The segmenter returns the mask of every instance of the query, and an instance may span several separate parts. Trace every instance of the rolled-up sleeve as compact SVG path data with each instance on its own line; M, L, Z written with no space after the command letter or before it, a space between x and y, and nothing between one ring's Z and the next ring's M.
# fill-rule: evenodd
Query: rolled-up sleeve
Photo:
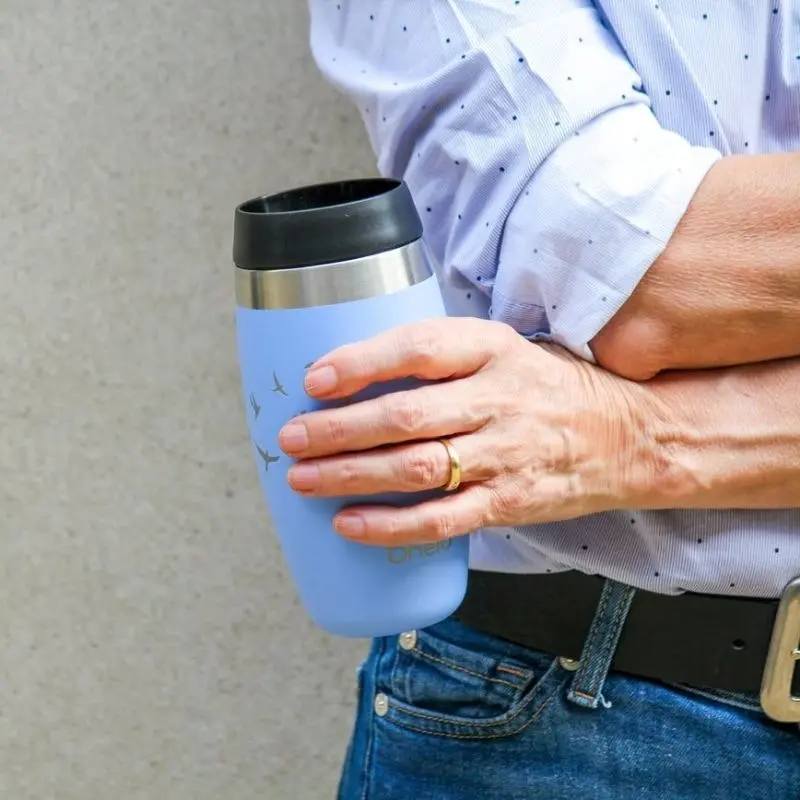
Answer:
M407 181L425 223L427 242L446 277L459 279L486 298L490 318L508 323L527 337L553 340L591 360L590 342L621 306L664 249L702 179L721 153L712 148L696 146L658 124L641 80L593 4L587 0L543 0L504 6L489 0L386 0L380 4L326 0L310 0L312 53L323 74L358 105L377 156L380 173Z

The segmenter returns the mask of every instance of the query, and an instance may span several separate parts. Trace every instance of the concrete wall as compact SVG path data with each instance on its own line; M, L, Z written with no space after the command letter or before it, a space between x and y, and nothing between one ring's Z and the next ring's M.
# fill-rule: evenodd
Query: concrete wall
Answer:
M349 725L360 645L334 640L311 628L298 607L267 524L245 429L233 337L230 250L232 209L238 201L267 190L372 171L373 157L351 108L323 84L308 56L306 8L301 0L274 0L253 4L208 0L3 1L0 10L0 253L0 797L10 800L197 800L332 797Z

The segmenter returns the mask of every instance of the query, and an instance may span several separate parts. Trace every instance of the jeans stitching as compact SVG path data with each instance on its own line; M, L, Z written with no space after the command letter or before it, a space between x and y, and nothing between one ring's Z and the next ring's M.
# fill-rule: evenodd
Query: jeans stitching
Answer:
M605 635L601 640L600 645L600 654L604 660L608 657L609 653L615 649L620 631L618 631L621 623L621 619L627 612L626 604L628 591L626 590L622 594L612 613L612 617L608 626L603 626Z
M462 672L469 675L492 682L505 685L515 690L519 689L518 685L510 681L494 677L477 672L457 664L432 655L423 651L416 646L413 651L420 656L442 665Z
M607 627L606 625L595 626L593 625L588 634L584 647L586 652L595 651L600 655L604 655L604 650L608 642L606 635ZM609 592L604 592L597 607L596 618L600 619L605 614L609 601ZM600 638L599 645L594 643ZM601 639L601 632L603 635Z
M576 675L577 682L582 683L584 677L590 685L595 682L595 674L605 658L605 648L607 644L607 636L600 636L607 633L607 625L592 625L583 648L582 660L589 660L591 664L587 663L585 670L580 670ZM601 619L608 604L605 593L598 606L596 614L597 619Z
M609 633L611 634L603 642L603 655L604 659L611 658L617 646L625 620L629 611L630 605L634 590L626 586L617 600L612 618Z
M465 734L442 732L438 731L434 732L396 721L395 724L405 729L428 736L436 736L446 738L469 740L483 740L504 738L518 734L525 730L536 721L555 697L563 684L557 686L554 690L541 704L530 719L518 728L500 733L480 734L469 735Z
M526 671L519 669L506 666L501 664L496 667L497 671L507 672L525 680L529 679L533 673L530 671Z
M481 720L471 720L455 718L446 718L442 715L420 711L410 708L401 708L395 705L389 704L396 714L411 716L442 724L482 728L499 727L507 724L515 719L535 701L536 691L534 687L529 696L522 701L514 712L503 715L501 719ZM542 683L546 680L556 668L555 662L542 677ZM566 683L566 677L559 685Z
M576 672L568 698L581 697L594 705L601 694L604 682L610 668L635 591L632 587L608 581L604 585L590 629L585 641L581 658L585 665ZM608 605L613 602L610 619L604 620Z
M399 684L399 675L400 677L399 663L400 649L396 646L394 650L391 668L390 677L392 691L398 694L408 694L407 675L404 682L406 685L402 687Z
M374 717L369 713L367 725L367 740L365 746L364 761L362 767L362 779L363 789L361 793L361 800L369 800L369 792L371 784L370 773L372 766L375 736ZM375 688L381 657L385 651L385 644L381 642L373 664L370 677L370 685ZM362 711L367 714L366 706L367 702L367 680L364 684L361 694L360 702L365 706L359 709L359 716Z

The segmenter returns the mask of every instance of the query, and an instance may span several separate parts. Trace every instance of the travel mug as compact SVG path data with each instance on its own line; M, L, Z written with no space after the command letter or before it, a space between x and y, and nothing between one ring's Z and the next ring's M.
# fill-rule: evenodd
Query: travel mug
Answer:
M270 518L292 578L307 613L322 628L336 635L358 637L392 635L430 625L449 616L461 603L467 586L468 536L437 543L389 548L348 541L334 532L331 521L339 508L361 501L401 505L417 503L439 493L407 493L361 498L306 498L292 491L286 481L291 461L278 447L278 431L294 415L324 407L303 392L304 371L317 359L337 346L362 340L401 324L445 316L443 301L422 240L422 226L406 184L386 179L363 179L307 186L247 201L235 211L233 258L235 266L237 340L247 418L260 479ZM371 387L346 403L413 386L409 380Z

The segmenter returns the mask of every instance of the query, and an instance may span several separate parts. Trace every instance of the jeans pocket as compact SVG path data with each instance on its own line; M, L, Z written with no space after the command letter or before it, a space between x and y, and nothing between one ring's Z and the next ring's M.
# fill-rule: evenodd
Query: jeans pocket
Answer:
M415 632L390 644L384 656L384 668L379 671L377 689L386 695L386 709L381 722L414 732L459 739L495 739L512 736L529 727L537 718L569 676L552 656L524 649L472 629L452 619L431 628Z

